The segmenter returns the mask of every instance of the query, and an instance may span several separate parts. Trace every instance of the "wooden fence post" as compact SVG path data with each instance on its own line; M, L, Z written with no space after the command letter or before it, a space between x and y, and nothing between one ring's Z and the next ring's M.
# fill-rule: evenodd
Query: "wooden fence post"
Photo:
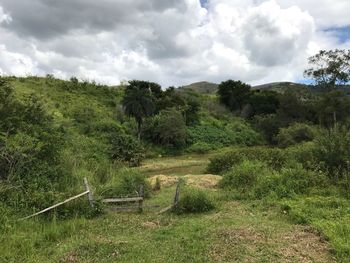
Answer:
M179 179L177 183L176 190L174 198L173 208L175 208L177 205L179 201L180 193L180 186L181 180Z
M140 200L139 201L139 211L141 212L143 211L143 207L144 193L144 186L142 185L140 185L139 193L139 197L143 198Z
M91 207L95 207L94 206L93 194L90 188L86 177L85 176L84 181L85 187L87 192L88 190L88 199Z

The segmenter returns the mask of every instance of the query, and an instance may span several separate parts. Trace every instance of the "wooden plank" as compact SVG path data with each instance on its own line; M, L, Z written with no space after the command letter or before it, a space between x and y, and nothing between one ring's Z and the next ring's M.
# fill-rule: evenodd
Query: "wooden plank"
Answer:
M143 200L143 197L133 197L129 198L111 198L103 199L102 202L105 203L115 203L132 202L138 202Z
M164 208L160 211L157 213L160 214L170 211L173 207L173 205L171 205L169 206Z
M22 220L29 219L30 218L38 215L53 209L64 204L80 197L85 195L89 193L89 191L86 191L82 193L67 199L64 201L56 204L47 208L36 213L26 217L20 219L18 220Z
M138 209L138 206L133 206L135 207L110 207L105 209L106 211L113 212L122 212L135 211L135 213Z
M92 192L90 188L86 177L84 178L84 182L86 190L86 191L90 192L88 194L88 199L91 207L94 207L94 201Z
M126 211L137 211L138 207L139 206L133 206L129 207L131 206L126 207L120 206L122 207L111 207L105 208L105 211L111 212ZM143 206L143 209L158 209L162 207L159 205L147 205L149 206L145 205L147 206Z

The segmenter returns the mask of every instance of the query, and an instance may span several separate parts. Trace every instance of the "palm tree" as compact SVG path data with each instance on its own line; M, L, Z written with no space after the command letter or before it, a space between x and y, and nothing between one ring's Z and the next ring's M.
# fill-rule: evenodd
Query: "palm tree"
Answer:
M138 125L138 138L140 139L143 120L146 116L151 116L155 110L155 105L153 97L149 89L140 88L136 86L130 86L126 88L125 94L122 101L123 107L126 115L134 117Z

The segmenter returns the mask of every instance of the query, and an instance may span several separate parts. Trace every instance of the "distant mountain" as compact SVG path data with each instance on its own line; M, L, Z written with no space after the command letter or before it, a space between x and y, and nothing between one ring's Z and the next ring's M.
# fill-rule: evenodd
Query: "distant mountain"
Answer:
M216 93L218 86L218 84L204 81L200 82L198 82L178 88L181 90L189 90L197 92L203 94L212 94Z
M320 93L323 90L315 86L311 86L303 84L291 82L273 82L271 83L264 84L253 86L252 85L252 90L261 90L259 91L270 90L279 92L283 92L288 89L294 88L298 89L303 88L310 88L312 92ZM218 88L219 84L203 81L202 82L198 82L178 88L181 90L189 90L197 92L203 94L215 94ZM345 92L350 95L350 85L345 85L343 86L339 86L337 89Z
M198 82L188 85L181 87L180 86L180 90L190 90L203 94L212 94L216 93L219 84L203 81L202 82ZM274 83L270 83L254 86L251 88L254 90L271 90L280 91L287 88L298 87L308 87L307 85L290 82L272 82Z
M272 90L282 92L286 89L293 88L308 88L309 86L302 84L290 82L272 82L274 83L270 83L254 86L251 88L254 90L262 90L260 91L267 90Z

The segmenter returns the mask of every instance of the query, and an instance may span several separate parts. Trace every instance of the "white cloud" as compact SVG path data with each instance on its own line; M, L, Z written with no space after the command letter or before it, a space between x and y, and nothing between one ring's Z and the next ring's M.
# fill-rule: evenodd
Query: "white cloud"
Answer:
M25 55L18 53L8 51L4 45L0 45L0 58L1 56L0 65L0 71L2 74L11 75L22 76L34 74L38 74L39 73L36 67L35 62L32 61L31 58Z
M296 80L301 79L303 70L306 66L307 57L315 53L320 49L329 49L337 47L346 47L347 43L339 43L338 37L330 31L324 32L325 27L350 25L349 16L345 16L344 8L350 7L349 0L338 0L331 5L329 0L298 0L208 0L207 9L200 7L199 0L128 0L101 0L97 6L94 0L62 0L54 4L55 8L49 8L53 1L41 0L33 0L28 5L19 0L0 0L0 74L41 74L52 73L59 77L66 78L76 76L82 79L94 79L99 82L114 84L126 79L144 79L158 82L165 86L186 84L195 81L205 80L218 82L229 78L238 79L255 84L267 81ZM84 12L72 12L72 5L76 9ZM329 4L328 8L322 4ZM327 14L330 18L324 18Z
M283 7L293 6L297 6L304 10L308 11L314 18L316 22L320 29L335 27L342 27L350 25L350 18L349 14L350 6L350 0L278 0L278 3Z
M12 19L10 15L6 14L1 6L0 7L0 24L5 23L10 23Z

